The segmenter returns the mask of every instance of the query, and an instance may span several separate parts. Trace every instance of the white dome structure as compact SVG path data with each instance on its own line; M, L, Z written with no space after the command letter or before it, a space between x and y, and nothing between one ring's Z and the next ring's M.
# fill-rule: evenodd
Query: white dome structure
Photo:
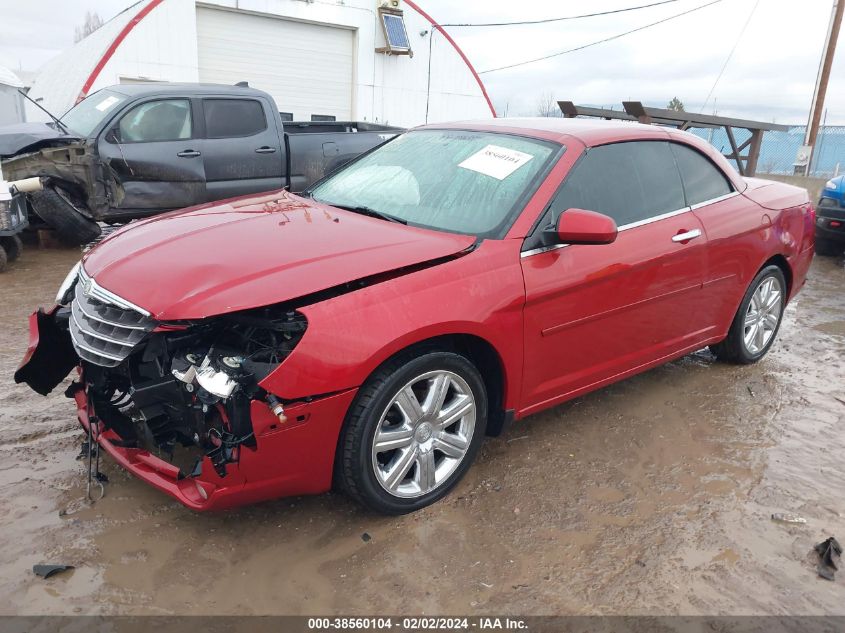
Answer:
M4 66L0 66L0 125L4 125L21 122L25 121L25 113L24 100L18 91L24 85L14 72Z
M449 34L412 0L348 0L338 3L286 0L142 0L126 10L43 67L29 93L54 114L61 115L82 98L110 84L162 81L234 84L242 80L273 95L285 118L296 120L363 120L407 127L437 121L495 117L495 111L477 72ZM33 106L27 110L31 120L42 120L46 117Z

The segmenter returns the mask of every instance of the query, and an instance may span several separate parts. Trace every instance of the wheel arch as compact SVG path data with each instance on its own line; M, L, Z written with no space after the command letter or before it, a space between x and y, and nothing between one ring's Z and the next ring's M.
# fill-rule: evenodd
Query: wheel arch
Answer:
M786 257L781 254L776 254L764 262L758 269L754 276L769 265L774 265L780 268L786 281L787 287L786 297L792 297L793 281L794 277L792 267Z
M449 351L461 354L476 366L484 382L488 400L488 408L487 435L496 437L501 433L512 415L505 409L508 387L513 387L514 381L509 379L504 361L499 351L490 341L476 334L461 332L435 335L404 345L377 364L368 374L368 378L385 365L393 361L399 356L430 351Z

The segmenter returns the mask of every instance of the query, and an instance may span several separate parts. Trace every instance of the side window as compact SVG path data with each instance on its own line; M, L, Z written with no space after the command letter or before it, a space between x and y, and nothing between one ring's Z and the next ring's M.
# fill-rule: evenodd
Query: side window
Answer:
M720 170L707 158L696 150L673 142L671 146L681 173L686 194L687 203L691 206L731 193L733 188L728 180Z
M266 129L267 125L263 106L259 101L251 99L203 99L203 106L207 138L226 138L251 136Z
M285 122L292 122L293 120L293 114L289 112L280 112L280 116L282 121Z
M656 141L638 141L610 144L589 149L584 157L574 166L552 204L553 217L569 208L580 208L603 213L613 218L619 227L685 208L685 204L681 180L668 142Z
M168 99L146 102L135 107L122 117L117 129L117 136L120 143L163 141L169 141L187 139L192 138L192 124L190 103L189 99Z
M328 115L312 114L311 119L312 122L331 122L336 121L336 116L332 115Z

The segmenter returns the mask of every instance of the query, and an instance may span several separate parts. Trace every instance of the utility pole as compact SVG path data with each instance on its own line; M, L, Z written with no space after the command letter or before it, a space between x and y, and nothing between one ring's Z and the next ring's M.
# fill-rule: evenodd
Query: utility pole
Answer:
M812 159L813 149L816 142L828 84L836 46L845 10L845 0L834 0L829 24L827 32L812 100L809 118L804 140L804 146L799 151L796 161L795 172L808 176Z

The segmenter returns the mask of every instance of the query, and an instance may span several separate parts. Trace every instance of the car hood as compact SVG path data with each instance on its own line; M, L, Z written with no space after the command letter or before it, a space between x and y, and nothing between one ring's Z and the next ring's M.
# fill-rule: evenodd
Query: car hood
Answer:
M0 126L0 157L10 157L28 150L33 150L40 146L65 142L69 143L79 140L79 137L71 136L57 130L46 123L30 122Z
M475 243L474 237L410 227L337 209L283 191L170 213L129 225L108 237L83 258L84 270L103 288L149 311L158 320L194 319L282 302L357 280L461 253Z

